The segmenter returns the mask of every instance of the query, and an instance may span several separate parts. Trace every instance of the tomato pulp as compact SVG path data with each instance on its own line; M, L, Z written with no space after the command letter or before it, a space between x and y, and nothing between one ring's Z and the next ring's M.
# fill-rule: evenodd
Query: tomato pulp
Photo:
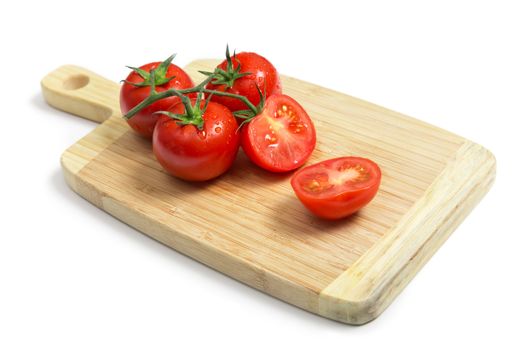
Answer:
M306 208L319 217L326 219L339 219L353 214L371 201L377 193L381 179L381 171L377 164L367 158L351 157L343 157L324 161L304 168L295 173L291 180L292 187L296 195Z
M312 121L304 109L293 99L287 95L275 94L268 98L261 113L244 126L241 131L241 144L244 151L252 162L265 169L274 172L286 172L297 168L304 164L315 148L316 140L316 133Z

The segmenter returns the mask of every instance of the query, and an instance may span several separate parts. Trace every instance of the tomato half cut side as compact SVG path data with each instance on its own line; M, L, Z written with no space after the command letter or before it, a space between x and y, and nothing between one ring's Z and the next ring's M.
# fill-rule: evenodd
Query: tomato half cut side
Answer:
M341 157L320 162L304 168L296 172L290 182L296 195L306 208L319 217L334 220L349 216L368 204L375 196L379 188L381 180L381 171L378 165L369 159L357 157Z
M314 150L316 142L316 134L314 126L309 116L299 103L289 96L280 94L274 94L267 99L262 112L241 129L241 144L244 151L252 162L265 169L274 172L287 172L302 166Z

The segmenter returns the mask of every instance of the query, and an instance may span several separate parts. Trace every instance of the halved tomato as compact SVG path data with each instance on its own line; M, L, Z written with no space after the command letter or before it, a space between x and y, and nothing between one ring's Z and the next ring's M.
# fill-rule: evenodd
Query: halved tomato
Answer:
M381 179L381 171L377 164L367 158L353 157L341 157L320 162L306 167L296 172L290 182L296 195L306 208L319 217L326 219L339 219L353 214L371 201L377 193Z
M306 111L292 98L286 95L274 94L266 100L262 112L251 120L241 130L241 144L244 151L252 162L265 169L274 172L286 172L297 168L303 165L314 150L316 142L316 134L314 126Z

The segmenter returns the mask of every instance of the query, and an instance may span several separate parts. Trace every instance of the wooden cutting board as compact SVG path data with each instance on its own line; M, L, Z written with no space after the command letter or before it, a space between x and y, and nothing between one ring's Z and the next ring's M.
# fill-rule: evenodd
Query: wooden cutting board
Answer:
M62 66L42 79L42 92L50 105L79 116L102 123L63 153L61 161L66 181L73 190L101 209L159 241L244 283L311 312L346 323L361 324L374 319L385 309L454 230L488 190L495 177L495 159L491 153L475 143L436 127L367 102L293 78L282 77L284 91L300 102L314 121L318 135L318 144L308 164L339 156L354 155L374 159L382 169L383 179L377 197L356 215L341 221L329 222L314 218L296 199L289 183L290 175L271 174L252 165L241 151L231 171L208 183L188 183L169 176L155 160L150 143L133 133L121 117L118 99L120 85L79 67ZM218 61L198 60L185 67L195 81L201 80L198 70L211 70Z

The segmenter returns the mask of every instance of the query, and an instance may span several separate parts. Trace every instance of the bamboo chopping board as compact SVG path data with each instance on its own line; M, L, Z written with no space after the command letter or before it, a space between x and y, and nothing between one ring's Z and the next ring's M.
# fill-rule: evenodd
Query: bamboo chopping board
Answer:
M382 168L383 180L377 196L369 205L350 218L335 222L328 222L312 217L296 198L289 184L291 174L271 174L252 165L241 151L231 171L217 179L206 183L188 183L169 176L154 159L150 142L134 134L121 117L118 99L120 85L79 67L63 66L42 79L42 91L49 105L102 124L62 153L61 162L66 181L73 190L98 207L157 240L244 283L311 312L346 323L361 324L372 320L382 312L454 230L488 190L495 177L495 159L491 153L479 145L439 128L361 100L289 77L282 77L284 93L291 95L303 105L315 123L319 142L308 164L339 156L356 155L373 159ZM195 81L201 81L198 70L212 70L217 61L199 59L185 68Z

